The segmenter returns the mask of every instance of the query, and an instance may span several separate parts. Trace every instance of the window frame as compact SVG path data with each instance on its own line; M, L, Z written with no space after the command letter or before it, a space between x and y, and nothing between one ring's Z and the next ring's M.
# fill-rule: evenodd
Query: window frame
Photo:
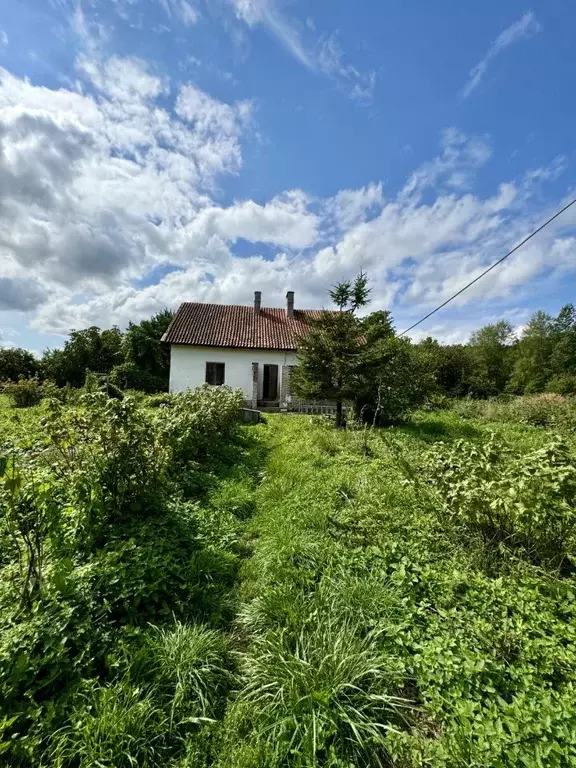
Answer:
M206 361L205 366L205 383L211 386L221 386L225 384L225 363L220 361ZM211 365L212 367L213 377L214 381L209 380L209 372ZM217 375L221 371L221 376ZM221 378L221 381L217 380Z

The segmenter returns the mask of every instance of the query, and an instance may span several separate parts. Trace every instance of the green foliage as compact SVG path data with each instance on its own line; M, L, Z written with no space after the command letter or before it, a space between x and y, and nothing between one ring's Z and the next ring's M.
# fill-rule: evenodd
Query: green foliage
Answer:
M35 416L37 432L28 439L23 433L24 419L18 419L13 435L21 445L8 444L0 454L0 693L4 716L0 745L8 764L23 768L37 766L164 765L193 754L202 762L209 760L211 720L222 713L227 692L234 681L231 659L222 631L233 618L233 589L237 577L239 526L232 540L201 524L205 510L214 510L208 495L217 498L220 484L224 487L221 503L248 510L254 468L247 450L258 442L256 430L245 431L239 423L238 393L214 389L174 397L168 409L152 410L138 397L110 398L103 391L82 394L72 406L52 398ZM235 498L231 472L237 477L239 499Z
M154 424L133 398L113 399L100 391L80 397L80 410L69 410L54 401L50 415L43 422L59 460L54 468L57 476L67 480L68 503L78 510L77 535L98 535L107 522L113 522L133 513L143 514L157 509L166 486L171 449L162 441Z
M337 401L336 426L342 426L342 401L354 402L356 417L374 423L391 423L399 421L425 401L434 383L426 361L407 339L396 338L389 311L378 311L361 320L353 313L368 302L368 278L361 272L353 284L346 282L337 284L329 295L339 308L338 312L323 312L319 320L311 321L309 331L300 338L298 346L298 365L291 376L291 388L301 398Z
M548 423L574 407L566 397L550 396L459 403L470 410L464 421L455 410L418 413L411 422L392 429L332 430L325 419L271 415L267 424L245 429L239 422L240 395L224 388L210 388L162 398L162 407L152 408L149 397L110 398L103 392L83 393L75 403L47 402L19 413L0 406L0 423L9 441L0 456L0 763L19 768L142 767L151 768L344 768L502 766L568 766L576 763L576 619L573 433L562 424L562 440L527 422ZM392 340L383 314L374 325L378 344ZM487 410L498 420L486 425Z
M174 315L167 309L138 324L130 324L127 331L123 333L117 328L102 330L95 326L82 330L72 331L63 348L45 352L40 365L44 377L53 380L60 388L68 384L77 388L84 386L87 370L107 377L108 386L114 385L122 389L136 389L146 392L167 390L169 373L169 348L160 341ZM8 379L14 377L7 374Z
M546 392L562 395L576 395L576 374L563 373L553 377L549 380L546 386Z
M147 635L144 661L141 673L143 680L155 680L155 699L163 701L163 708L170 713L171 728L177 723L187 722L192 724L218 715L222 700L233 679L227 642L220 632L198 625L188 625L177 622L171 627L155 628Z
M49 351L44 354L42 361L42 370L45 377L54 381L57 385L62 387L68 384L77 388L84 385L87 370L103 374L109 373L114 367L122 362L122 332L116 327L104 331L95 326L82 330L73 330L63 348Z
M177 470L180 466L205 457L213 446L214 433L227 437L237 429L243 405L243 397L241 391L235 391L228 387L213 387L205 385L200 388L173 395L167 406L161 409L159 425L162 433L163 442L171 446L173 468Z
M541 311L535 313L525 327L517 349L516 359L510 380L507 386L510 392L531 394L544 391L550 370L550 360L554 347L554 325L552 317L546 313Z
M38 379L34 378L25 379L21 378L16 382L12 382L5 385L3 391L12 401L15 408L27 408L38 404L43 396L43 390Z
M150 396L147 400L147 405L154 408L164 406L170 406L173 402L173 395L168 393L162 393Z
M323 312L320 318L311 322L309 331L299 340L298 355L298 365L292 374L291 385L295 394L305 399L334 400L338 402L353 399L360 381L362 357L362 324L354 314L346 311L339 312Z
M486 537L496 543L521 546L531 555L555 567L563 566L576 555L576 475L573 458L565 443L558 439L532 452L515 457L509 448L493 435L485 443L475 444L460 439L452 448L440 444L428 457L426 466L430 481L438 491L445 510L465 524L480 529Z
M503 320L494 324L485 326L472 334L470 341L475 367L474 375L471 384L471 393L478 397L487 397L496 395L504 390L510 376L512 367L512 346L515 340L513 326L507 321Z
M244 664L244 685L239 701L252 705L253 717L257 719L256 733L276 753L278 764L290 763L302 766L325 765L366 764L367 760L386 759L381 737L402 719L399 710L408 703L390 693L397 687L394 661L389 661L378 649L377 633L361 633L359 626L328 615L304 628L295 636L292 627L270 633L256 640Z
M273 448L252 526L255 552L243 569L241 631L247 640L240 666L242 685L226 716L215 766L230 768L298 766L384 766L459 768L464 765L570 765L576 758L576 711L573 704L576 652L574 578L569 569L561 576L541 567L558 565L544 537L557 541L555 523L569 524L573 472L560 442L540 452L541 433L505 425L502 430L536 449L523 458L494 439L490 448L481 440L482 422L464 424L454 414L433 413L399 429L367 432L368 452L358 431L330 431L321 420L269 418ZM497 541L462 515L442 513L443 501L425 480L430 461L429 441L456 438L459 478L465 482L467 460L483 489L504 474L509 486L521 484L514 514L516 540ZM459 447L457 437L464 432L479 440ZM560 498L565 512L552 520ZM530 521L529 508L537 508L538 521ZM482 510L482 493L477 494L478 510Z
M353 284L348 281L337 284L328 294L340 311L323 311L319 319L311 320L308 331L298 340L298 365L291 376L291 388L296 395L305 399L336 400L336 427L342 426L342 405L344 400L353 400L360 380L363 356L365 345L362 323L355 313L357 309L366 305L369 301L368 277L361 271Z
M388 335L373 342L364 354L361 380L358 385L355 400L357 416L364 421L378 425L398 423L419 407L425 403L434 389L434 377L427 364L427 360L418 349L413 346L409 340Z
M573 430L576 426L576 403L570 398L552 394L503 398L488 400L477 400L467 399L454 402L451 407L457 413L464 418L478 418L491 422L516 423L545 427L552 427Z
M168 390L170 358L169 346L161 343L161 338L167 330L175 314L167 309L150 318L142 321L138 324L130 323L123 340L123 352L125 359L123 363L115 367L112 373L112 380L124 389L137 389L149 393Z
M334 304L338 307L340 311L349 311L353 313L366 305L369 301L368 297L371 290L368 286L368 277L362 270L357 276L353 282L349 281L345 281L338 283L329 290L329 295Z
M36 376L39 372L39 363L32 353L22 348L5 347L0 349L0 382L5 380L16 382L21 378L30 379Z
M127 680L113 685L93 688L89 695L85 695L82 704L76 706L72 723L59 732L51 755L55 768L79 765L94 768L132 768L136 765L141 766L161 765L167 754L163 736L169 725L167 716L156 706L151 692L135 687Z

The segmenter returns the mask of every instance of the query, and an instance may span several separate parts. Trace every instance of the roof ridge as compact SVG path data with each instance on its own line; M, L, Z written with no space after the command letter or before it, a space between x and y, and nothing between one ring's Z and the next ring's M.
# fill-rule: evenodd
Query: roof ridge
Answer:
M288 317L284 307L263 307L257 314L251 305L218 304L203 302L182 302L163 338L166 343L196 346L210 346L251 349L271 349L289 351L296 351L299 336L306 332L312 319L319 317L324 310L320 309L296 309L293 317Z
M231 308L254 309L253 304L232 304L212 302L205 302L187 301L181 303L180 308L185 305L200 306L209 306ZM323 308L303 308L295 307L294 312L312 312L333 311ZM286 306L276 306L274 307L261 307L260 311L273 309L276 310L286 310Z

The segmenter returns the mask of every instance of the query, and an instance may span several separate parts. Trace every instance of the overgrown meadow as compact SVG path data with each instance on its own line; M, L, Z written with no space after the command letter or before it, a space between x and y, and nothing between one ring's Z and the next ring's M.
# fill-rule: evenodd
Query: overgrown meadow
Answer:
M248 427L238 424L239 401L233 391L206 389L184 395L111 399L101 392L87 393L71 405L46 400L31 409L2 409L0 638L1 758L7 766L225 768L310 768L544 766L553 768L576 765L576 494L574 406L568 401L522 399L499 405L460 404L450 411L420 412L405 426L386 429L335 429L320 417L268 416L266 424Z

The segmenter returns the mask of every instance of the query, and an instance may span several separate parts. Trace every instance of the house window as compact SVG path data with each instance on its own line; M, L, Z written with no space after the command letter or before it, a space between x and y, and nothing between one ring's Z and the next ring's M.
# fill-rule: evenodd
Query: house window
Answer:
M205 379L207 384L214 385L220 385L224 384L225 374L225 364L217 362L206 362L206 374Z

